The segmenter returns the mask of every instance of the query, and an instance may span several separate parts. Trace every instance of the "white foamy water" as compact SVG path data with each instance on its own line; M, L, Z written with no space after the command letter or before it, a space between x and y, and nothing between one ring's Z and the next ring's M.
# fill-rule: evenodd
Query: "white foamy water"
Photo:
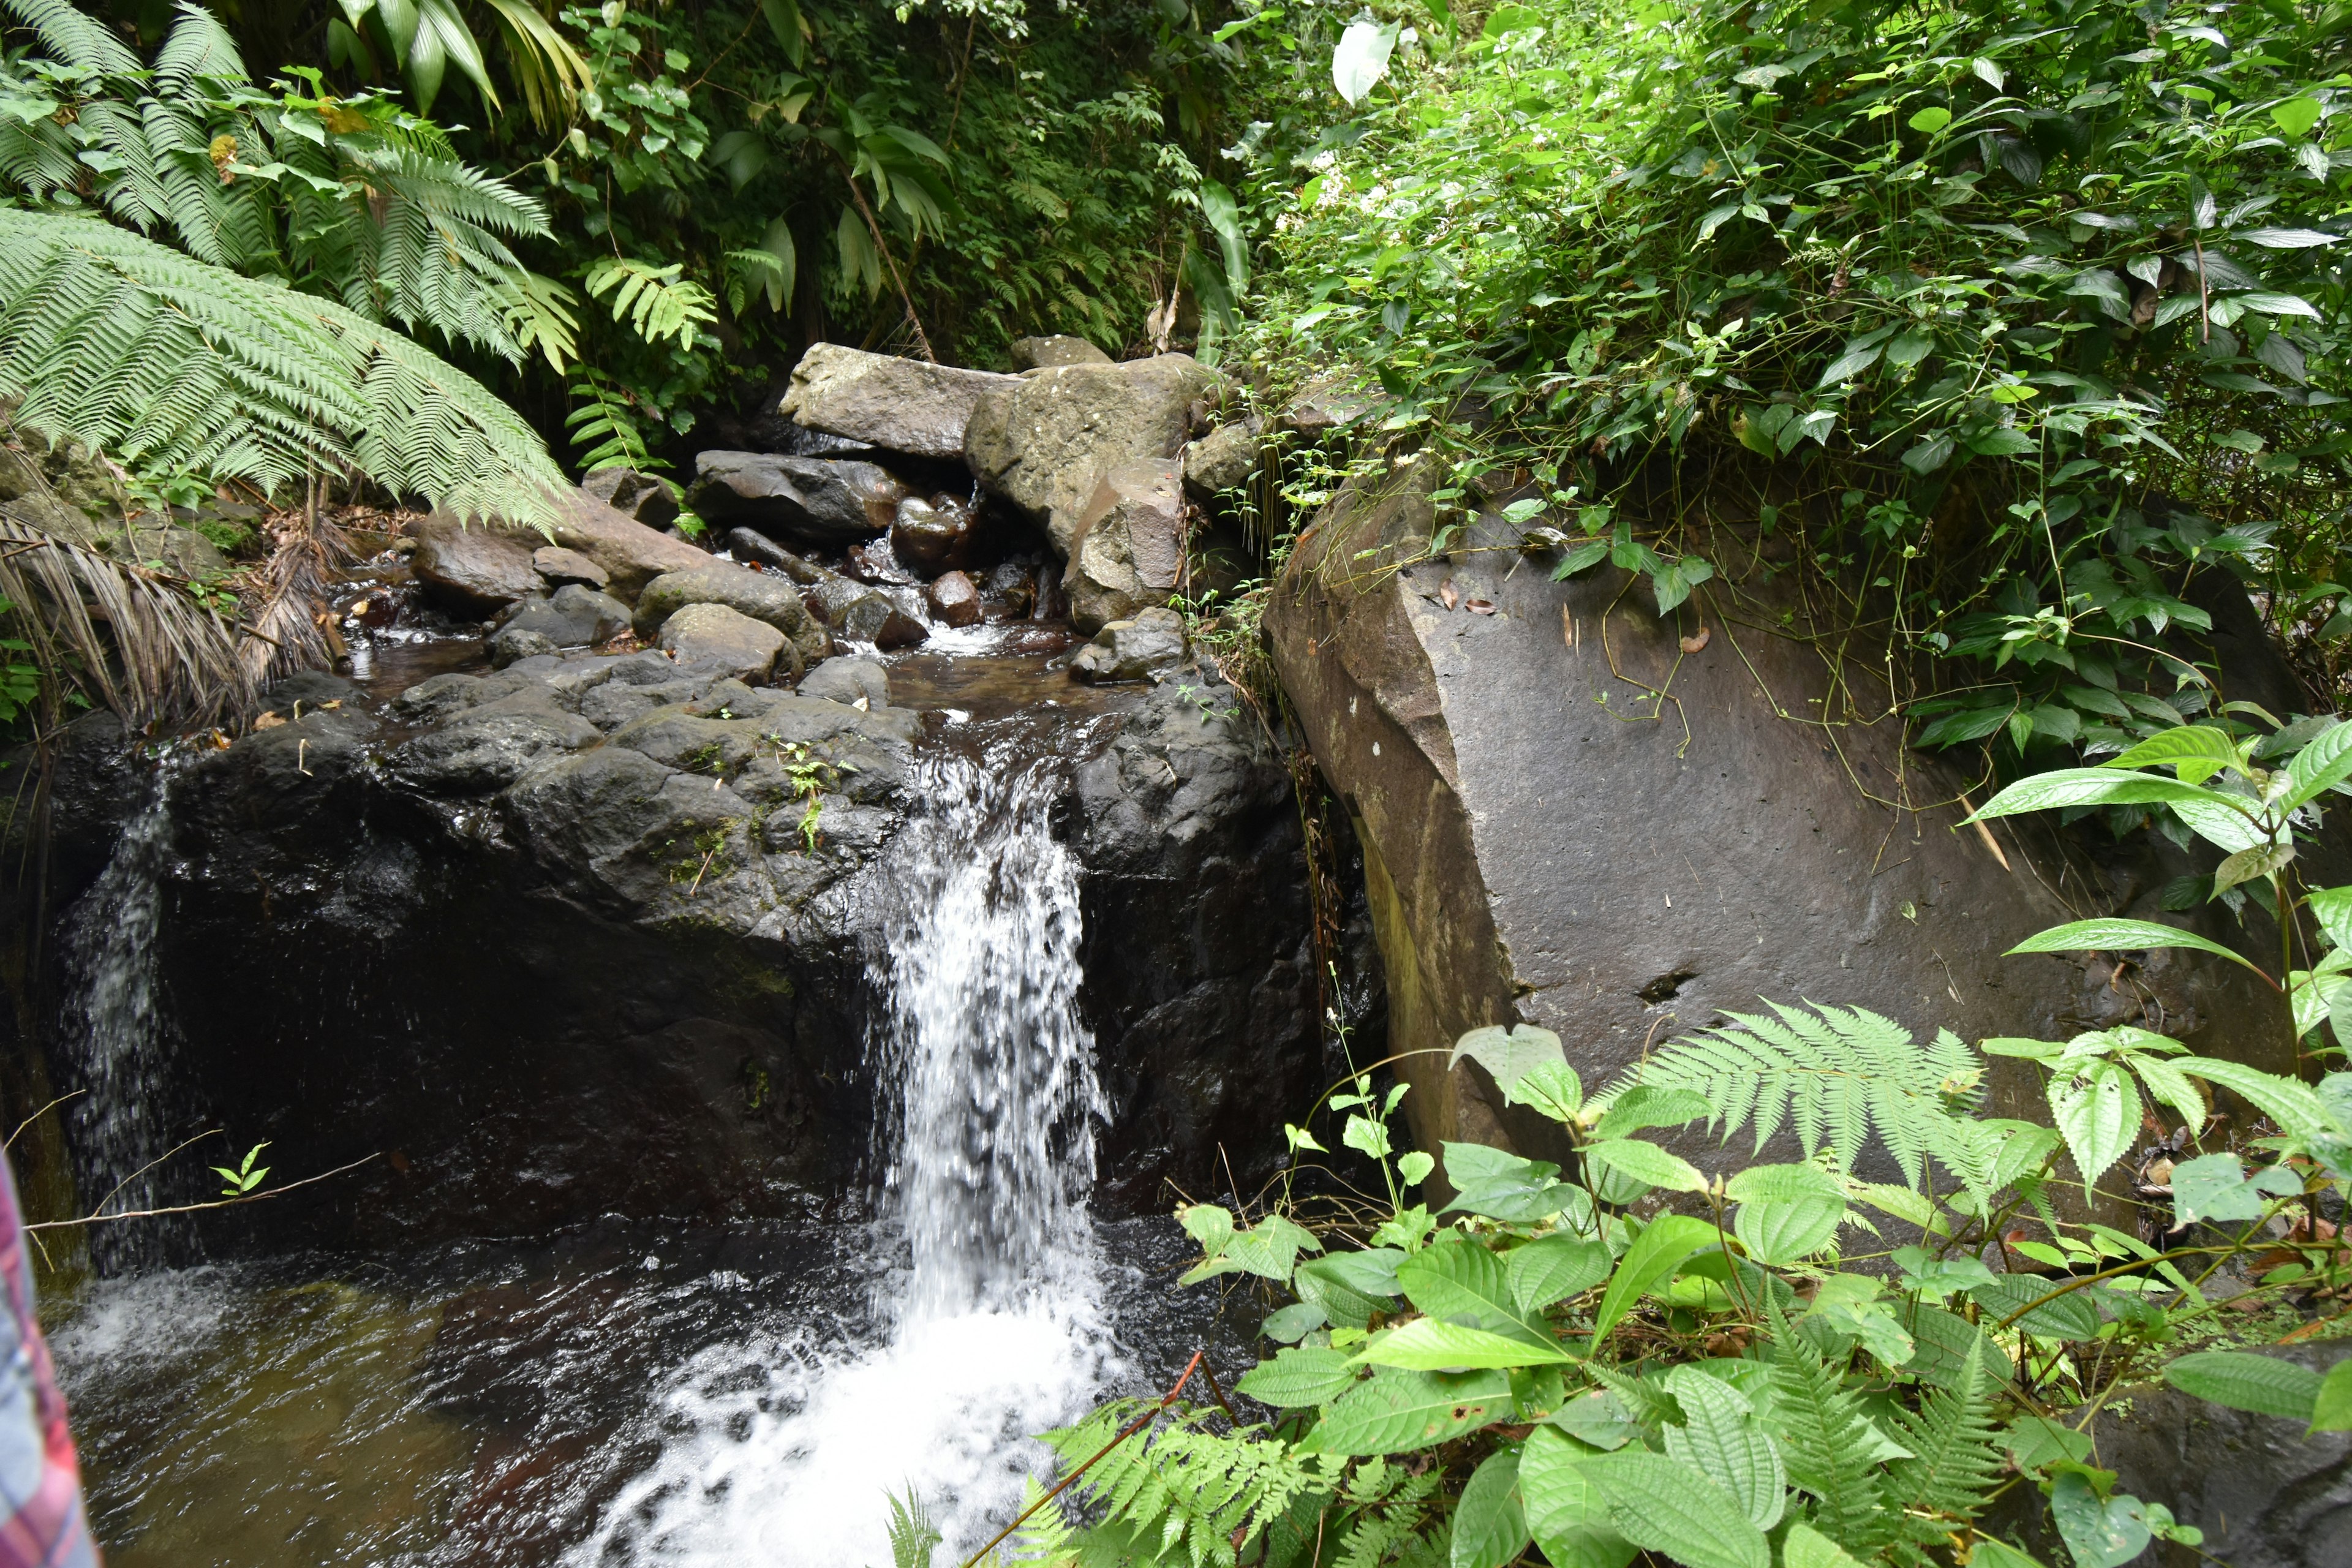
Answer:
M1024 1474L1044 1472L1050 1456L1025 1435L1076 1418L1123 1369L1111 1342L1086 1197L1093 1178L1093 1122L1099 1110L1090 1037L1076 1016L1080 926L1077 863L1049 834L1055 768L997 753L929 758L908 795L929 804L889 852L887 938L872 964L888 996L890 1023L869 1050L884 1112L877 1133L887 1198L875 1245L899 1251L873 1303L881 1340L866 1349L818 1349L815 1336L713 1346L679 1371L657 1401L661 1458L625 1487L572 1562L576 1564L758 1564L784 1568L886 1568L888 1492L915 1489L948 1535L939 1561L958 1563L1015 1511Z

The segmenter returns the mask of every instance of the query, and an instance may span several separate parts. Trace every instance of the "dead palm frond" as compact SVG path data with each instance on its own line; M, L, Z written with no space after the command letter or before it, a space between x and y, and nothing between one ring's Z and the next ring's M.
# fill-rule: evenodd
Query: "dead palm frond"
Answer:
M330 646L331 622L329 605L333 571L352 561L352 553L340 529L310 510L285 514L270 525L275 542L271 555L257 574L263 597L252 614L239 654L243 666L257 683L267 683L302 670L329 668L338 649Z
M74 689L92 703L112 710L130 731L180 730L235 721L254 704L255 681L238 659L232 629L170 577L56 536L0 510L0 595L6 599L17 636L53 692ZM60 710L54 701L42 704L51 715Z

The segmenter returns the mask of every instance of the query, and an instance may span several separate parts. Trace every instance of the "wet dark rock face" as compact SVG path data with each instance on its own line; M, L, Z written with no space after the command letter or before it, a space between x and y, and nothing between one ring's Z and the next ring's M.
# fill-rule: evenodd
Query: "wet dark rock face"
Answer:
M157 970L177 1036L173 1120L260 1142L286 1178L380 1155L359 1172L299 1194L207 1217L204 1243L214 1250L397 1244L459 1235L529 1233L610 1213L703 1219L856 1212L869 1197L875 1095L865 1045L882 1010L867 969L884 879L867 874L912 810L915 748L940 743L941 717L892 705L880 663L843 658L812 671L805 692L756 689L650 653L524 658L503 669L436 676L383 705L333 678L305 677L300 712L188 763L173 786L173 852ZM1134 692L1115 721L1038 720L1041 742L1079 750L1057 824L1085 861L1086 1010L1113 1111L1099 1165L1112 1207L1160 1209L1164 1177L1205 1188L1231 1163L1245 1182L1281 1149L1279 1128L1318 1089L1314 984L1297 821L1282 768L1227 689L1203 681L1202 693ZM58 785L55 909L87 887L142 792L107 720L87 720L68 741ZM1037 673L1040 697L1071 690L1063 676Z

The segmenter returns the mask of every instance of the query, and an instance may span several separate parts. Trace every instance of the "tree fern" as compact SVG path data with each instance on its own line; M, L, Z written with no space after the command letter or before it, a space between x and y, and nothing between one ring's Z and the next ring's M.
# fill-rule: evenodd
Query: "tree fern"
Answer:
M211 267L102 222L0 209L0 395L20 399L16 422L53 437L72 437L152 468L247 479L270 490L319 471L362 474L392 490L465 512L547 518L563 478L530 426L476 381L394 332L339 305Z
M1851 1168L1874 1129L1914 1185L1922 1184L1929 1155L1950 1166L1948 1151L1967 1163L1975 1153L1965 1109L1982 1070L1976 1054L1947 1030L1924 1047L1895 1021L1867 1010L1824 1006L1795 1008L1771 1003L1776 1017L1731 1013L1732 1026L1673 1040L1611 1090L1612 1096L1634 1083L1696 1090L1714 1103L1726 1137L1752 1119L1759 1151L1785 1124L1792 1123L1808 1158L1826 1144L1841 1165Z
M1791 1482L1816 1499L1813 1526L1858 1558L1866 1558L1896 1533L1885 1514L1885 1486L1875 1466L1882 1445L1860 1402L1808 1342L1793 1331L1776 1301L1770 1304L1774 1428Z
M177 245L199 259L340 300L351 310L516 359L533 342L562 368L544 302L506 242L549 232L542 205L458 159L438 131L384 100L273 98L254 89L232 39L205 10L185 4L152 70L58 0L0 0L0 7L29 23L65 73L35 60L0 64L0 89L22 106L0 121L0 175L34 202L81 205L89 194L116 222Z

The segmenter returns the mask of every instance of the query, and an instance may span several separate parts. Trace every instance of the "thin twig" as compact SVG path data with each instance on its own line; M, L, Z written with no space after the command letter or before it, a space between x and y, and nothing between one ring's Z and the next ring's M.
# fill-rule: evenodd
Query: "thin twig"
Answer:
M12 1148L17 1137L41 1117L63 1103L86 1092L86 1090L78 1089L53 1100L20 1122L4 1143L0 1143L0 1150Z
M264 1192L236 1198L109 1215L93 1214L76 1219L37 1223L22 1227L27 1233L128 1219L152 1217L202 1211L262 1201L345 1173L382 1157L380 1152L326 1173Z

